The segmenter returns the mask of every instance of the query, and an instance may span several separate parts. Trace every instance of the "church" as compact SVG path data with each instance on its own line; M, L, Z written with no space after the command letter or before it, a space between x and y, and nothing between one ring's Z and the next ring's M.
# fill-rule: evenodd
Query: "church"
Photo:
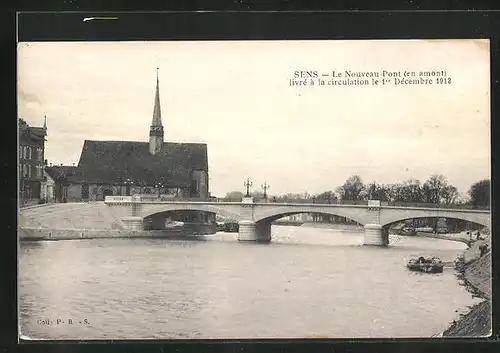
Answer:
M185 198L205 200L210 196L209 187L207 145L200 143L177 143L164 141L164 129L162 123L158 71L157 72L156 89L152 121L149 132L149 142L133 141L105 141L85 140L79 161L78 166L45 166L45 176L54 184L53 199L58 202L102 201L108 196L140 195L144 199L180 199Z

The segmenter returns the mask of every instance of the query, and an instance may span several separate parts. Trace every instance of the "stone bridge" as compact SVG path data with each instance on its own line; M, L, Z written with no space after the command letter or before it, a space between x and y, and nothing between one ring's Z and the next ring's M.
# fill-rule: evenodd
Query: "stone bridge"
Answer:
M490 227L491 217L491 211L485 210L425 208L410 207L380 206L379 202L371 202L367 205L321 204L267 203L254 203L251 198L244 198L242 202L175 201L142 201L132 196L117 196L113 197L107 197L105 203L110 207L112 212L122 220L130 229L137 230L142 229L144 218L155 214L173 211L181 211L186 210L208 212L218 215L239 224L239 230L238 239L244 241L271 241L271 226L272 222L285 216L302 213L315 213L345 217L350 219L364 226L365 231L364 244L369 245L387 246L389 239L389 228L391 224L408 219L430 217L459 219Z

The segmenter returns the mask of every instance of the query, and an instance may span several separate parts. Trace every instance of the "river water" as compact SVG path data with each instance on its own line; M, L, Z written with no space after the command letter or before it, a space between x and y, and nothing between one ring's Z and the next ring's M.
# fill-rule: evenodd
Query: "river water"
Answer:
M72 339L287 338L310 337L314 338L427 337L440 333L469 306L479 302L457 283L453 267L446 268L442 274L422 274L408 271L404 265L410 257L420 255L438 256L444 261L453 261L466 247L461 243L436 239L391 236L390 248L362 247L363 237L362 232L303 227L272 226L273 241L269 244L243 243L236 241L236 233L219 233L202 241L177 241L161 239L103 239L44 242L21 242L19 259L19 296L20 330L24 338L41 339Z

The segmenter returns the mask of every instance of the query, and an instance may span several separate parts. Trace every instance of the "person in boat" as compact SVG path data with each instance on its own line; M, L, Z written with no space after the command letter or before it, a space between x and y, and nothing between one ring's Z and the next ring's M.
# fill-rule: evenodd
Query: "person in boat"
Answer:
M424 257L422 256L418 258L417 263L422 264L426 263L426 261Z
M480 231L477 231L476 239L479 240L480 240Z

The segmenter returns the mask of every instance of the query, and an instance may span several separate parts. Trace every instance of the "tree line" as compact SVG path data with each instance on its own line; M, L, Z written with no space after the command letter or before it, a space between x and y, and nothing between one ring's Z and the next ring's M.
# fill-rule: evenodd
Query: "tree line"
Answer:
M444 204L448 205L457 204L466 204L475 207L488 207L490 203L490 194L491 184L489 178L473 183L467 193L467 197L463 197L455 186L450 184L444 176L439 174L433 174L423 183L416 179L409 179L399 183L391 184L381 184L374 182L365 184L359 175L350 176L343 184L335 189L316 194L302 193L289 193L282 195L268 195L268 200L272 202L293 202L308 200L312 202L337 202L348 201L356 203L371 200L379 200L384 202L393 203L399 202L408 203ZM233 191L226 194L224 201L241 201L245 193ZM264 196L262 192L256 191L251 194L255 199L260 199Z

